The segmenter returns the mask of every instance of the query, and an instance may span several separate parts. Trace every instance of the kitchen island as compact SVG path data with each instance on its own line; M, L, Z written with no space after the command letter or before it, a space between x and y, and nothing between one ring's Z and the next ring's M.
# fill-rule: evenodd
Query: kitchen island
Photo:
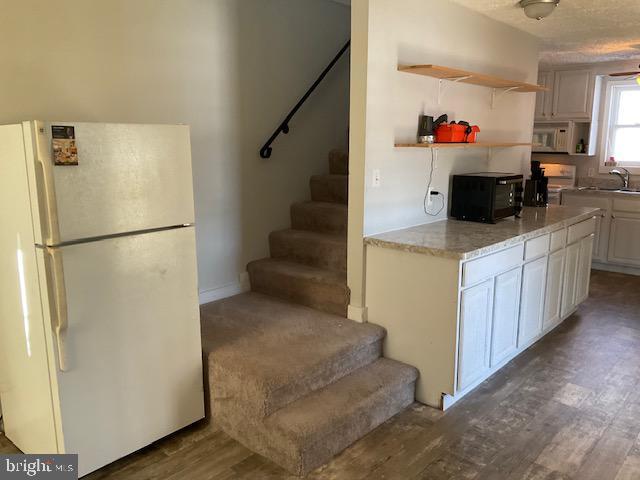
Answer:
M597 208L552 206L545 208L525 208L520 218L510 218L491 224L447 220L366 237L366 304L368 321L385 327L388 333L384 347L384 356L416 366L420 371L416 394L417 401L436 407L446 409L572 314L588 295Z

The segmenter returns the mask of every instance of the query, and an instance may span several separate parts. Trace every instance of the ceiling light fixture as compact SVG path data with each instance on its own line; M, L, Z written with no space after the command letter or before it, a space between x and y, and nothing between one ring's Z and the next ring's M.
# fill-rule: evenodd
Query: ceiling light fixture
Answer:
M522 9L523 7L526 16L533 19L540 20L550 15L559 4L560 0L521 0L519 4Z

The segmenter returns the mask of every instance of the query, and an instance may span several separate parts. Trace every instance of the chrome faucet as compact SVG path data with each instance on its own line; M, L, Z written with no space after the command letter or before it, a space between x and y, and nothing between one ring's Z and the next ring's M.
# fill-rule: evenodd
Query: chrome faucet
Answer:
M616 175L620 177L623 182L623 189L627 189L629 188L630 180L630 171L625 168L620 167L612 170L609 173L612 175Z

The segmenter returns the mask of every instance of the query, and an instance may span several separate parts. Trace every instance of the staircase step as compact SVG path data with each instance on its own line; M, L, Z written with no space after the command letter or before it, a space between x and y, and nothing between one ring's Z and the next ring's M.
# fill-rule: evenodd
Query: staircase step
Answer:
M309 231L288 229L271 233L269 238L271 257L276 258L282 258L319 268L342 272L346 272L347 263L347 243L344 236L318 233Z
M251 418L229 411L221 412L220 425L231 436L295 474L304 475L327 462L347 447L408 406L413 402L417 372L415 368L387 359L379 360L344 377L336 382L301 399L276 412L262 421L257 422Z
M311 177L310 183L311 197L313 201L347 204L348 202L348 185L349 177L346 175L316 175Z
M285 260L268 258L251 262L247 267L250 279L252 290L258 292L274 296L314 308L321 311L346 317L347 307L349 300L349 293L346 283L346 277L345 273L322 269Z
M346 237L348 222L348 207L342 204L312 201L296 203L291 206L291 220L293 229L345 235Z
M247 293L202 306L202 327L203 349L208 356L209 379L212 411L228 408L241 410L245 415L262 418L299 399L375 361L381 354L381 345L385 332L383 328L372 324L362 324L257 293Z
M332 150L329 154L330 173L337 175L349 175L349 156L346 152L339 150Z

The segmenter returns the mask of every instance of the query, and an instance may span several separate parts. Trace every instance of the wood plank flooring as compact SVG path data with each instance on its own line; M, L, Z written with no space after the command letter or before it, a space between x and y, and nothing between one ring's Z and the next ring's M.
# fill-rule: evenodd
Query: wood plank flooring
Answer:
M386 423L352 446L326 466L314 471L308 478L318 480L341 479L492 479L560 480L565 479L640 480L640 278L594 271L590 299L565 323L480 386L446 414L417 404ZM189 428L85 477L89 480L112 479L124 480L205 479L294 479L281 469L246 449L223 433L203 423ZM0 452L16 452L15 448L0 434Z

